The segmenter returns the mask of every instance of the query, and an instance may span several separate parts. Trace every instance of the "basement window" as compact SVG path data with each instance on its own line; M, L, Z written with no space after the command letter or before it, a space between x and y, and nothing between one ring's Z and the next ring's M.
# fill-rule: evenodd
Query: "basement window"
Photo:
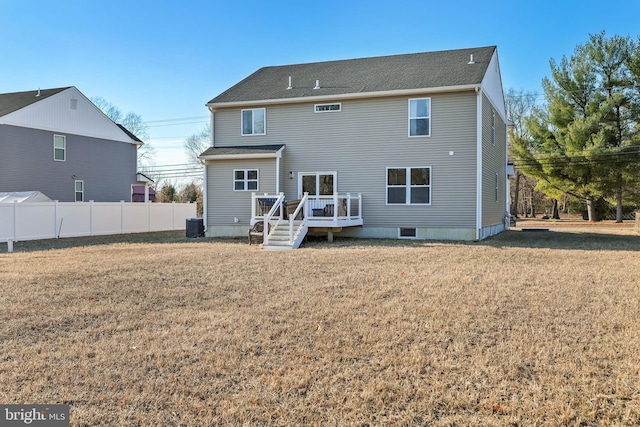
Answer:
M398 238L403 239L413 239L417 238L417 229L415 228L401 228L403 227L399 228Z
M341 110L341 103L335 103L333 104L317 104L314 106L314 110L316 113L325 112L340 112Z

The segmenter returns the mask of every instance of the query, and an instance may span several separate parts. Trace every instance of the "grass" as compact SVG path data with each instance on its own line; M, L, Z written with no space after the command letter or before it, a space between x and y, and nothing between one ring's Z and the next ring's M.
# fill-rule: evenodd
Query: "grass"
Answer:
M311 240L299 251L267 252L240 240L184 239L178 232L15 243L13 254L0 244L0 403L69 403L72 425L191 426L220 425L305 425L564 426L636 425L640 424L640 236L628 228L559 228L546 232L511 231L479 243L337 239L333 244Z

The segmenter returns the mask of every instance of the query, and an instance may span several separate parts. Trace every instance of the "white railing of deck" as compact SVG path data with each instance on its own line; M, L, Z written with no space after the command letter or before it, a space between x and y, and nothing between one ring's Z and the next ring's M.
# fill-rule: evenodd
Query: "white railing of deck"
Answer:
M263 235L263 241L264 245L267 245L269 237L269 221L275 216L276 212L280 212L278 213L279 219L283 219L282 204L285 198L284 193L280 193L273 205L269 211L264 217L263 222L264 220Z
M290 224L289 231L290 234L289 239L289 243L293 245L294 239L294 221L298 214L302 211L302 224L299 226L302 231L306 226L307 222L308 202L308 194L306 191L296 209L289 217L289 226Z
M360 192L355 196L348 193L345 195L338 194L322 196L313 196L309 198L309 205L308 216L315 220L361 219L362 215L362 196ZM355 202L357 207L355 214L352 211Z
M276 202L280 195L283 195L283 192L278 195L270 195L267 193L262 194L264 195L259 195L252 191L251 196L251 224L253 225L258 220L262 220L266 214Z

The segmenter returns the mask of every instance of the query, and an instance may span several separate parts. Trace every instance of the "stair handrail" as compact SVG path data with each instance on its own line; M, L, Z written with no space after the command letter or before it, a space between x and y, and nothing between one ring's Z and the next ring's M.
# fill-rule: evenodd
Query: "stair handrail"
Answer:
M281 192L273 205L267 214L263 219L264 223L263 234L263 243L265 246L268 242L269 234L269 223L270 219L274 216L276 211L279 210L280 219L282 219L282 204L285 197L283 192Z
M305 192L296 209L289 217L289 235L290 233L289 240L289 244L293 244L294 240L294 221L298 214L299 214L302 208L303 215L302 224L303 227L307 220L308 204L308 192Z

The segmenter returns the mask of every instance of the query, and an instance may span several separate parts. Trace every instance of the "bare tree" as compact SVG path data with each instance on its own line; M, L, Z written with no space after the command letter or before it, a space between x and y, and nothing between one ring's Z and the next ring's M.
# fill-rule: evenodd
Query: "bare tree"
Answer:
M148 127L139 114L131 112L124 115L121 110L101 97L95 97L90 100L111 119L115 123L122 125L130 132L140 139L144 143L138 149L137 161L139 169L147 169L153 162L155 155L155 149L146 141L149 137Z
M209 124L206 124L204 128L201 131L186 138L183 144L187 154L187 157L195 163L199 163L198 157L206 150L209 145L210 141L210 135L211 133Z

